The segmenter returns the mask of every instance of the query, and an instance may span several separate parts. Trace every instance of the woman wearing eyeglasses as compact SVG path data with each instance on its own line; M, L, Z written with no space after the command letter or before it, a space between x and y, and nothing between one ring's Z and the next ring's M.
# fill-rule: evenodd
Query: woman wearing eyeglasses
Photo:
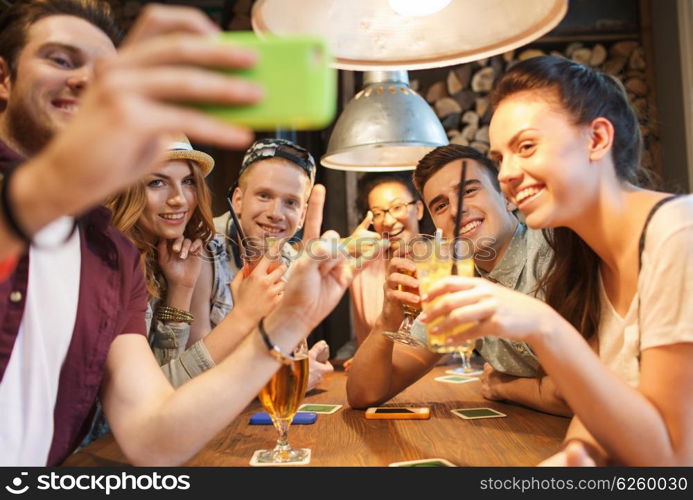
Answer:
M367 215L352 236L358 238L379 238L388 239L390 244L387 253L391 254L414 237L419 234L419 223L424 215L424 206L410 180L406 177L393 174L365 175L359 182L359 198L357 202L359 210ZM352 306L352 325L357 347L363 342L371 330L376 319L381 313L383 305L387 263L387 255L382 255L358 275L350 287ZM372 225L374 232L367 230ZM345 368L349 367L350 363L346 361Z

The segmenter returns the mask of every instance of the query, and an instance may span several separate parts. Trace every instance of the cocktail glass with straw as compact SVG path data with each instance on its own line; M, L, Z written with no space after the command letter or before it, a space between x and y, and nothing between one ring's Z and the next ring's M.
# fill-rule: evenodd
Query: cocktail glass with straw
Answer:
M428 255L424 258L416 258L418 276L422 294L426 294L436 281L450 275L474 277L474 261L471 255L465 258L461 255L459 233L463 216L463 201L465 189L467 163L463 160L458 188L457 208L453 235L452 240L442 241L437 238L433 241ZM448 339L457 335L472 326L472 323L461 324L450 330L434 334L430 331L444 319L439 318L426 325L426 335L429 349L438 353L460 352L470 356L475 344L475 340L466 340L460 341L455 344L448 344ZM443 298L439 297L423 306L425 312Z

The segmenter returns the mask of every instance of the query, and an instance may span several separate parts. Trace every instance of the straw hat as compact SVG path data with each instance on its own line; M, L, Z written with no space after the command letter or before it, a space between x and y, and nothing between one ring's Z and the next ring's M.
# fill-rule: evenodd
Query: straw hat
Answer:
M214 159L209 155L203 152L199 151L193 149L188 139L184 136L178 138L168 146L168 150L166 154L166 160L189 160L195 162L201 170L203 177L206 177L212 170L215 164Z

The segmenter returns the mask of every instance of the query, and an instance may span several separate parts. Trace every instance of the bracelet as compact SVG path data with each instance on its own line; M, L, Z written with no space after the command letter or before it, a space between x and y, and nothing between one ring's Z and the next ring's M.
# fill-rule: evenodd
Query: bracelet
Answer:
M14 169L5 170L4 174L0 173L0 210L8 227L15 236L26 244L31 245L32 241L31 237L22 229L12 209L9 197L9 182Z
M194 317L190 312L164 305L158 307L156 314L156 318L162 321L166 321L183 322L189 324L193 323Z
M258 325L258 329L264 342L267 347L269 354L277 361L284 365L289 365L299 359L285 354L280 350L278 346L274 345L270 339L265 329L264 324L264 317L260 319Z

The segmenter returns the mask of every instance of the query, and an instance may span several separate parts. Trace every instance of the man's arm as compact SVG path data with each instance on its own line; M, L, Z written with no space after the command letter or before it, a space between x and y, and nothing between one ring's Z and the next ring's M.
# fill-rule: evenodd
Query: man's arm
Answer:
M121 334L113 343L108 355L102 391L102 400L105 412L119 445L133 463L154 465L179 464L187 460L246 407L280 365L269 353L259 334L255 328L233 352L214 368L207 371L174 391L155 362L145 339L140 335ZM312 256L304 254L295 263L280 306L266 317L265 326L272 342L283 352L290 352L336 305L356 272L341 255L331 255L331 245L328 240L312 246ZM234 325L221 324L215 330L229 328ZM334 241L338 236L327 233L325 237Z
M10 206L16 222L27 236L32 237L43 227L63 214L59 203L55 203L51 195L54 191L53 187L44 185L44 181L40 173L52 166L43 159L39 159L35 168L29 169L23 166L18 167L9 178L4 177L0 182L9 184L4 187L8 199L6 203ZM0 217L0 260L20 254L27 244L8 225L4 212ZM1 205L0 210L4 210Z
M481 392L483 397L492 400L504 400L511 401L548 413L563 416L572 416L573 412L559 393L551 377L547 376L536 378L515 377L496 371L489 363L485 363L484 372L481 377Z
M201 317L207 325L207 330L198 326L202 338L188 341L188 346L183 346L184 338L192 337L193 328L183 325L165 325L163 331L157 319L153 324L157 326L149 334L155 336L152 346L156 357L162 365L165 376L174 386L178 387L219 363L231 353L258 323L261 318L269 314L279 302L285 283L282 278L286 268L282 265L268 273L272 260L263 257L249 276L243 277L242 273L237 273L232 283L233 307L216 329L211 329L209 318L210 300L212 285L212 264L205 263L201 275L196 284L192 302L195 321L192 326L198 321L198 309L202 309ZM181 327L188 327L190 333L185 336L177 334L179 351L172 354L170 337ZM328 366L312 366L324 370Z
M261 318L267 316L279 304L285 285L282 277L286 270L285 266L281 265L270 271L271 266L275 263L270 259L263 257L248 276L244 278L243 273L237 273L232 282L233 307L220 324L225 328L216 328L203 338L205 346L215 363L219 363L235 349L243 338L256 326ZM209 300L209 293L206 294L207 300Z
M441 357L425 349L416 348L394 343L381 332L397 330L403 318L402 303L419 304L419 296L398 290L398 284L418 289L418 281L402 272L415 270L415 264L410 260L394 256L388 264L388 275L385 285L385 294L383 310L370 334L356 352L348 372L347 387L347 395L350 406L360 408L376 405L391 398L413 383L430 370Z
M107 417L117 441L128 458L136 465L173 465L183 463L243 410L277 369L279 365L268 353L258 332L244 339L232 355L216 366L175 390L171 387L152 355L146 340L140 335L120 335L113 343L109 352L101 397ZM306 333L299 327L290 327L287 320L267 318L267 330L274 333L281 326L283 338L297 341ZM285 353L290 351L292 342L285 341L282 349Z
M347 395L349 404L354 408L364 408L378 405L390 399L430 371L441 356L426 349L412 347L396 343L381 333L390 330L381 316L376 322L373 329L355 354L348 373L347 386ZM400 325L396 324L394 330Z

